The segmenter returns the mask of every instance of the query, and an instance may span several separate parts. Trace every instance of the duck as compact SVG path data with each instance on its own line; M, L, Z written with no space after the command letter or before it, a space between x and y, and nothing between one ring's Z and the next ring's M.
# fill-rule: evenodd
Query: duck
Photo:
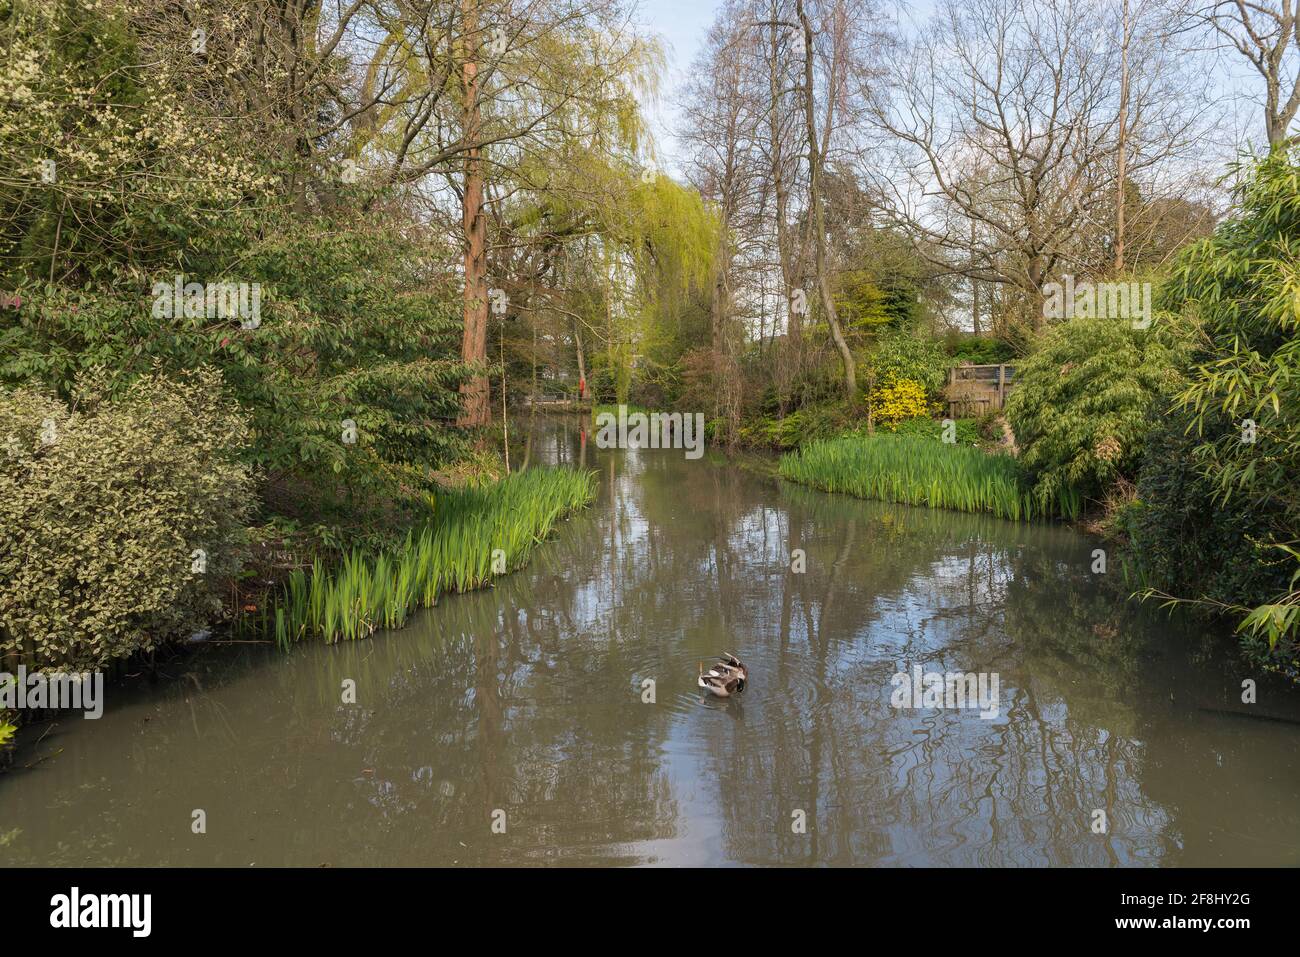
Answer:
M747 667L734 655L724 652L719 661L706 673L701 662L698 680L699 686L717 697L725 698L744 692L748 681Z

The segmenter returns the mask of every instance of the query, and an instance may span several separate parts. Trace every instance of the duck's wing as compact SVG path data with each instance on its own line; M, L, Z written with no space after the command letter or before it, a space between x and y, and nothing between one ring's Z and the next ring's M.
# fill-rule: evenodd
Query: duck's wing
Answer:
M716 678L706 675L702 675L699 680L699 686L716 696L725 697L730 694L721 678Z

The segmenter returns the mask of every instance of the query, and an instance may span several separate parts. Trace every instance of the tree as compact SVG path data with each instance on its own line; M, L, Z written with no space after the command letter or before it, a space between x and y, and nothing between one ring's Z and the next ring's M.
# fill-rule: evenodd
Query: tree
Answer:
M1001 288L1003 297L1037 330L1041 324L1041 289L1056 273L1077 269L1079 236L1114 235L1115 221L1099 218L1118 189L1116 167L1123 156L1122 180L1155 174L1199 140L1199 120L1189 97L1194 87L1172 61L1170 34L1163 20L1123 17L1120 21L1082 0L1048 3L1037 0L948 0L899 63L892 84L893 97L876 111L876 125L896 143L894 162L876 178L896 221L918 237L918 250L969 280Z
M803 85L800 92L804 111L805 132L808 154L810 215L812 228L817 289L822 309L829 326L832 339L843 363L844 388L849 403L857 401L857 390L855 361L839 322L830 280L822 189L822 181L825 171L825 154L822 149L816 112L817 103L813 59L813 28L803 0L796 0L797 18L803 33ZM832 89L826 98L828 118L826 125L828 133L839 91ZM836 42L842 40L843 34L838 31L832 35L833 49L838 49ZM834 24L842 29L842 21ZM836 75L832 72L832 83Z
M1266 136L1270 149L1276 149L1288 143L1290 127L1300 107L1300 22L1293 0L1217 0L1195 14L1247 62L1264 82L1263 112Z

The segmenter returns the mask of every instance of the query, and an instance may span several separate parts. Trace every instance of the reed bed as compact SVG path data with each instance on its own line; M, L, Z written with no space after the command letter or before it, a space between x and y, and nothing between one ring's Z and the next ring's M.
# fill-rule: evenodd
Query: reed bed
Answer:
M499 482L436 494L431 524L409 534L397 550L369 557L353 551L335 568L324 568L318 559L309 572L299 569L291 574L278 602L253 626L272 634L282 648L310 636L329 642L364 638L380 628L400 628L415 609L434 605L441 594L471 590L526 563L533 547L545 539L558 520L590 503L595 495L594 473L567 469L534 468L510 475Z
M1007 456L987 454L971 447L944 444L929 438L893 436L848 436L808 443L799 450L782 456L779 472L783 478L831 492L841 492L864 498L972 512L989 512L1001 518L1017 521L1078 515L1078 497L1068 492L1052 503L1040 502L1028 491L1016 461Z

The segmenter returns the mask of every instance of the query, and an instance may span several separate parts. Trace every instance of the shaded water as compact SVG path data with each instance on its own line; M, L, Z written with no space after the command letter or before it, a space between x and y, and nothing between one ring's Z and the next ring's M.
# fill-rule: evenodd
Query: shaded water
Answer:
M69 719L27 729L15 772L0 776L0 864L418 865L537 864L1186 865L1300 865L1300 710L1293 694L1261 679L1259 705L1240 704L1240 682L1253 674L1192 620L1134 607L1090 572L1094 542L1068 530L833 497L671 451L596 452L571 420L538 434L529 459L586 464L601 469L599 502L561 528L527 568L480 592L447 598L404 630L347 646L303 646L284 656L261 646L208 647L163 667L170 678L113 688L102 720ZM998 673L1001 713L990 721L969 710L893 709L891 676L919 664L927 670ZM751 670L751 688L735 701L702 701L695 672L724 648L742 655ZM356 680L358 705L340 704L344 679ZM794 548L806 551L806 573L788 571ZM192 810L206 811L207 834L191 833ZM1092 833L1093 810L1107 811L1108 833ZM643 680L653 679L656 703L642 703ZM495 810L505 811L505 834L491 832ZM805 812L807 833L794 833L795 811Z

